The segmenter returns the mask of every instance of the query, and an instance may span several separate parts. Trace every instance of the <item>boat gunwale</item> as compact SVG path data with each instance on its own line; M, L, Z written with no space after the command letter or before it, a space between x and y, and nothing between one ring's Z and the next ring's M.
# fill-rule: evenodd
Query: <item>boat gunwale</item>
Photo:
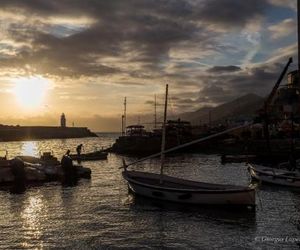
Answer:
M143 172L133 171L123 171L122 174L125 180L126 179L129 183L131 182L137 185L154 189L158 190L162 190L172 192L182 192L203 193L208 193L206 194L214 193L218 194L225 193L240 193L255 192L255 188L250 186L246 187L240 186L235 186L223 184L214 184L220 186L224 185L224 187L228 186L230 187L234 187L237 189L211 189L203 187L199 187L198 189L193 188L195 189L176 188L166 187L148 184L143 183L133 179L132 177L128 176L128 172L140 173L144 173L153 175L157 175L156 174ZM193 182L200 184L208 184L210 183L199 182L183 179L178 179L181 180L187 181L192 183ZM164 177L175 179L177 179L178 178L164 175Z
M72 160L96 160L107 159L108 153L109 152L99 151L94 151L96 152L91 152L83 154L77 155L79 154L71 154L68 156L70 156Z

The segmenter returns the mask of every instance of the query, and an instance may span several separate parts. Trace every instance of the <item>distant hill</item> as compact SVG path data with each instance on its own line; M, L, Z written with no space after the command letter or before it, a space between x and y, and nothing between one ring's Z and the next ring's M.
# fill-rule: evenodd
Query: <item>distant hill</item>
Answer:
M219 122L223 121L227 119L235 119L250 118L255 115L257 110L261 108L263 104L264 98L254 94L247 94L232 101L215 107L205 107L198 110L194 112L180 114L181 119L190 121L193 124L208 123L209 119L209 113L211 113L211 122Z

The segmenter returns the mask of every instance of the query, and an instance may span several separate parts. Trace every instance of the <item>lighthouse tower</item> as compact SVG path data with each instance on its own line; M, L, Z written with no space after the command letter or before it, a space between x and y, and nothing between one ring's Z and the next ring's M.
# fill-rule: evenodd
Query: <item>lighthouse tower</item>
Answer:
M64 113L63 112L61 116L60 123L61 127L65 128L66 126L66 118Z

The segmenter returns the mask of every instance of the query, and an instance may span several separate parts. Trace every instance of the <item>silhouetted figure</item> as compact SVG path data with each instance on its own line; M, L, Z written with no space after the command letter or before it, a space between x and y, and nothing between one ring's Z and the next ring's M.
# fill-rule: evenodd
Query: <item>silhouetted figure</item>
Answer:
M11 161L12 169L12 173L14 177L14 183L11 189L10 188L10 192L15 193L22 193L25 191L26 187L26 179L25 166L23 161L19 159L15 159Z
M83 144L79 144L76 149L78 157L79 156L80 156L83 146Z
M63 157L62 156L61 164L64 176L63 181L64 184L68 186L71 186L76 185L77 181L77 170L75 165L74 167L71 157L68 155L70 154L70 150L69 149Z

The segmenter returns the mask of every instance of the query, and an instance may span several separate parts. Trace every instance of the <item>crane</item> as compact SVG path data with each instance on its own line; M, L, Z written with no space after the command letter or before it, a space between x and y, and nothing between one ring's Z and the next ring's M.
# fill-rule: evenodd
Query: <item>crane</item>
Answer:
M288 61L286 65L278 79L271 92L268 96L265 102L264 101L264 106L262 110L262 114L264 122L264 132L265 138L267 142L267 146L270 152L270 147L269 128L269 114L271 105L273 101L275 95L290 65L293 61L292 56Z

